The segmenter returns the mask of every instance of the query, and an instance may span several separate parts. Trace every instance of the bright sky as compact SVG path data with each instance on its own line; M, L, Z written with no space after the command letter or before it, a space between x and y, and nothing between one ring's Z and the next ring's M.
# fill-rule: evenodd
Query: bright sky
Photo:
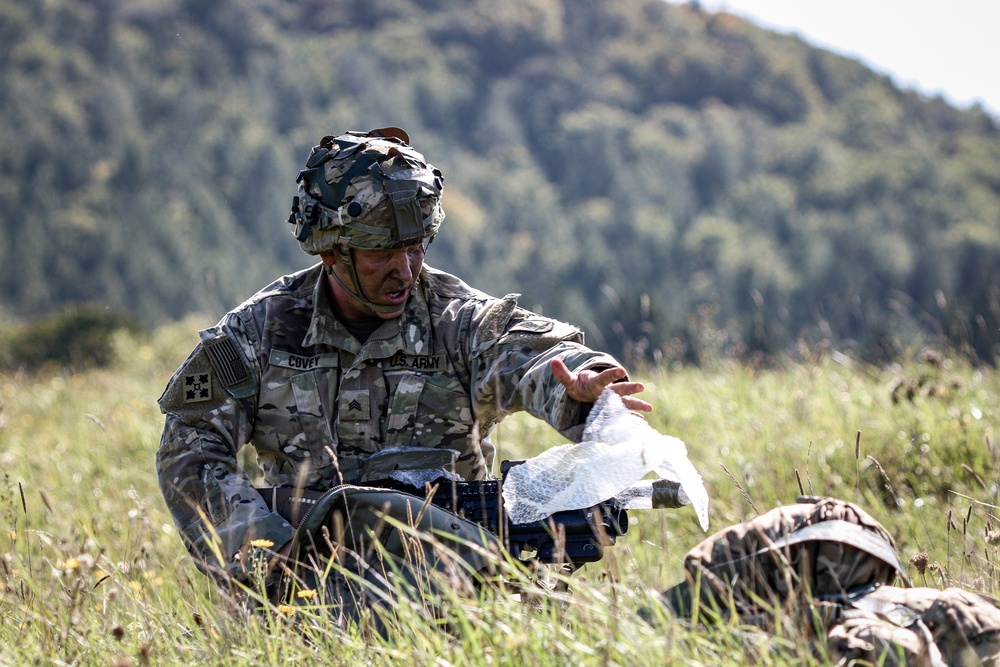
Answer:
M898 85L932 95L940 94L952 104L964 108L978 102L991 114L1000 118L1000 35L1000 0L789 0L701 0L702 7L709 11L729 11L770 29L797 34L811 44L862 60L874 70L890 75Z

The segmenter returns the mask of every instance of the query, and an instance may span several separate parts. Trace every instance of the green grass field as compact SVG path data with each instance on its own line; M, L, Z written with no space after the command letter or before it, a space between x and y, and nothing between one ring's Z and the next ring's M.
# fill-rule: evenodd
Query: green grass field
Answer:
M765 664L823 664L822 658L807 658L801 637L783 635L762 648L758 637L740 628L694 631L659 614L641 621L638 609L656 609L653 594L680 580L683 555L704 537L691 509L633 512L633 525L602 563L589 565L574 576L571 595L552 604L532 607L492 589L477 599L452 599L446 626L400 611L407 630L377 641L304 612L290 615L275 611L248 618L236 613L188 558L161 500L152 465L163 419L154 403L167 379L196 341L194 323L158 331L151 340L119 340L117 364L111 368L78 373L48 372L0 375L0 665L244 665L315 664L512 665L739 665L752 659ZM712 496L712 531L753 516L806 491L858 502L892 532L914 582L936 587L956 585L996 595L1000 521L996 517L1000 428L1000 371L971 368L956 359L932 358L902 368L878 369L830 356L812 363L759 372L723 361L707 369L638 371L657 410L648 420L660 431L683 439ZM502 458L522 458L563 441L546 425L518 417L503 423L496 439ZM920 574L907 561L919 552L927 555L929 566Z

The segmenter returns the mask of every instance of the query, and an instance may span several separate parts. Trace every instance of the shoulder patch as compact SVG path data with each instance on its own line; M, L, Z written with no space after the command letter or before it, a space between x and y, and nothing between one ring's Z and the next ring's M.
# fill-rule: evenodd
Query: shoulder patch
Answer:
M535 350L545 350L560 342L568 341L583 344L583 332L575 326L556 320L529 313L528 316L511 324L497 342L499 344L509 344L522 345Z
M212 388L212 379L213 373L210 371L197 371L199 372L185 373L183 376L183 403L198 403L211 400L213 395Z
M218 374L214 368L203 345L199 345L192 354L171 379L158 401L161 412L175 415L188 424L194 425L207 413L223 405L229 396L227 390L219 380Z
M495 343L505 331L517 305L518 294L508 294L502 299L496 301L488 307L477 328L473 345L474 354L479 352Z
M211 337L203 338L201 345L210 363L217 379L227 392L235 398L246 398L255 394L257 389L256 379L243 351L233 337L223 329L224 332Z
M539 334L551 331L555 328L556 322L552 320L537 316L528 318L519 322L508 329L507 333L510 334L522 332Z
M227 335L221 335L203 342L204 348L214 369L218 374L223 385L235 395L237 389L248 383L252 384L251 374L238 347L233 339Z

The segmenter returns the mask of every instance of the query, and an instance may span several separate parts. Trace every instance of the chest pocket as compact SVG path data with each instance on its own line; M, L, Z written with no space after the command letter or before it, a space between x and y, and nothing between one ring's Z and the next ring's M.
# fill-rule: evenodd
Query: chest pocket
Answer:
M336 359L308 358L272 350L271 365L262 382L253 442L258 452L258 460L269 484L295 483L304 466L308 466L307 484L318 483L334 464L331 453L337 451L330 424L329 396L331 384L337 381Z
M424 377L415 374L411 375L403 375L394 390L388 413L386 436L386 448L410 445L413 441L414 430L420 397L426 383Z
M399 374L396 382L389 381L394 385L387 426L387 447L396 446L447 447L464 452L466 442L472 429L473 417L470 399L458 381L446 374Z
M335 447L318 380L318 370L294 375L290 382L295 402L299 423L306 440L305 446L314 465L318 468L323 468L332 464L331 455Z

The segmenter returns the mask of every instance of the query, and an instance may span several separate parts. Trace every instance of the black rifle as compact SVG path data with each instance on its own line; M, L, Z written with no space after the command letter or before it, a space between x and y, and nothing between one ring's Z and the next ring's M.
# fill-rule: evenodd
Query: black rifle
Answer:
M502 482L497 479L478 481L443 481L427 489L422 489L390 479L374 482L367 485L391 489L430 499L433 504L463 517L482 526L502 540L506 549L513 557L524 560L533 559L550 564L555 563L564 564L573 570L586 563L600 561L604 555L604 547L615 544L617 536L624 535L628 528L628 513L613 498L589 508L556 512L542 520L524 524L513 524L503 508ZM510 467L521 462L502 461L501 472L504 478Z
M391 479L364 482L361 486L391 489L429 500L433 504L478 524L498 537L512 556L522 560L534 559L545 564L563 564L570 572L586 563L600 561L604 555L604 547L614 545L617 537L626 534L628 527L628 512L613 498L589 508L559 511L539 521L523 524L513 524L503 507L502 482L510 468L523 461L502 461L501 466L501 479L474 481L441 481L422 489L410 484ZM308 490L297 492L290 488L259 489L268 505L287 517L299 514L295 503L313 504L322 493ZM654 484L653 507L680 507L677 497L679 484L658 479Z

